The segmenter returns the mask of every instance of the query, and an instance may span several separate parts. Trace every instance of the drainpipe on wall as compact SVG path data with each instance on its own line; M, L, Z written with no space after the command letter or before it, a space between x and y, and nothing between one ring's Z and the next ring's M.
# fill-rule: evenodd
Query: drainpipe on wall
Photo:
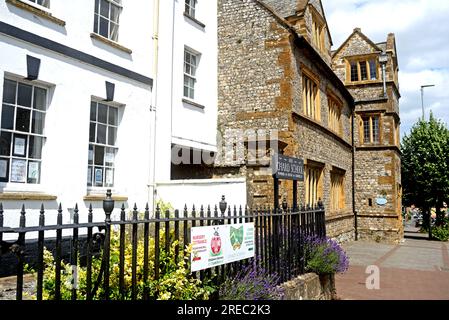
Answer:
M150 157L152 164L150 164L149 187L148 201L151 203L153 213L155 212L156 188L155 174L156 166L156 137L157 133L156 129L157 123L158 94L158 72L159 32L159 0L154 0L153 23L153 76L154 80L153 91L153 104L151 108L151 125L150 129L151 133L150 142L150 149L152 153Z
M381 63L382 69L383 85L383 89L384 97L388 96L387 95L386 78L386 65L388 61L388 55L384 52L383 52L380 54L379 61Z

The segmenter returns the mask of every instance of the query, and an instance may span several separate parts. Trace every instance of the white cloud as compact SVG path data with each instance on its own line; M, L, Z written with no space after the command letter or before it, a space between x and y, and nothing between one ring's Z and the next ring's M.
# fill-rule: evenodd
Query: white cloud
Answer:
M402 133L408 132L412 126L422 115L420 87L425 84L436 84L435 88L425 88L425 105L431 107L426 107L427 117L431 108L436 116L449 124L449 51L449 43L448 39L449 29L449 1L433 0L322 0L335 48L339 46L352 32L355 27L360 27L365 34L375 42L385 42L388 33L395 33L399 58L400 75L401 105Z

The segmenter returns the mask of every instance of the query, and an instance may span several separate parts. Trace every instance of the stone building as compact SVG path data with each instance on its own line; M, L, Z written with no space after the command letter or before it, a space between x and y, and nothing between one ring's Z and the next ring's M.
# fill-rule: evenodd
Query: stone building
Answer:
M305 159L305 181L299 183L298 196L301 204L316 205L319 200L323 201L326 208L328 234L343 241L354 238L353 177L353 136L352 123L354 108L354 101L350 93L331 68L331 50L332 42L321 1L283 0L218 0L219 74L219 94L218 127L225 144L234 143L233 156L230 162L229 154L216 161L214 177L246 177L248 203L253 206L273 204L273 180L269 163L249 160L254 150L249 147L254 136L259 143L257 151L262 153L276 149L285 155ZM284 196L291 205L292 199L292 182L280 181L280 202ZM265 139L258 129L271 130L277 133L275 138L267 133ZM242 147L238 142L242 137L245 142Z
M357 28L341 46L333 54L332 63L334 71L344 83L354 98L356 107L355 132L355 198L357 217L358 234L360 239L381 240L396 242L402 238L403 232L401 210L401 168L399 100L400 96L398 78L398 61L394 34L389 34L386 42L375 44Z

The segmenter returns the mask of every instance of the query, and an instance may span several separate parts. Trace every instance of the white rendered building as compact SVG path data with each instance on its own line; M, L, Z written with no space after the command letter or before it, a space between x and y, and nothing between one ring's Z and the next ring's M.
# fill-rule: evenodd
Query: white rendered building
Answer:
M0 150L0 198L5 210L5 225L16 224L22 202L28 210L28 224L33 224L41 203L48 209L55 209L62 202L64 212L72 212L77 202L84 221L90 203L96 208L101 208L106 189L112 189L118 208L123 202L128 209L136 202L141 207L150 200L151 141L153 66L153 1L91 0L8 0L0 2L0 97L2 101L0 117L1 127ZM104 220L104 215L99 211L94 220ZM53 222L54 215L47 218L47 223ZM64 222L71 218L66 213Z

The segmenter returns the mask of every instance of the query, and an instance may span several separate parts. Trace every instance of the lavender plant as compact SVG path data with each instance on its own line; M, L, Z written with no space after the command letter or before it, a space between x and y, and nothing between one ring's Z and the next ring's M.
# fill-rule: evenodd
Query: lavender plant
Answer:
M281 300L284 294L283 290L278 286L279 280L279 276L275 274L271 274L256 262L253 262L248 265L238 272L236 276L228 279L220 286L219 295L221 300Z
M349 259L346 253L338 243L332 239L314 236L305 238L305 250L306 272L313 272L319 274L326 274L345 273L349 267Z

